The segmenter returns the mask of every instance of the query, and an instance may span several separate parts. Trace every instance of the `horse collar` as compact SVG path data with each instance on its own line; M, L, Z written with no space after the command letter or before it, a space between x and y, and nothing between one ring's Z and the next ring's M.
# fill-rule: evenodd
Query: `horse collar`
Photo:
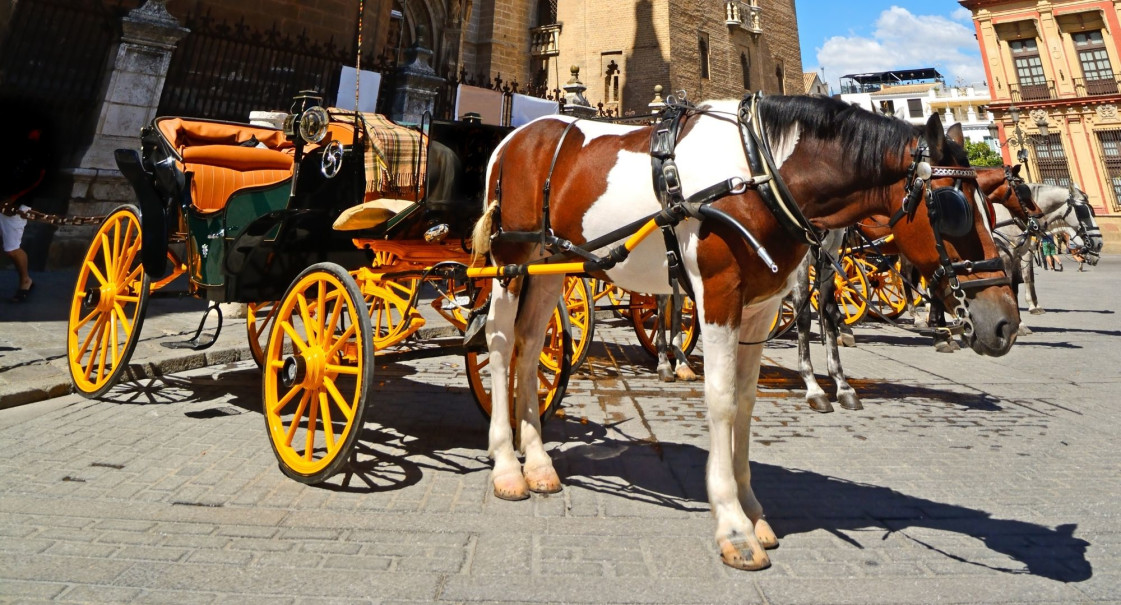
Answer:
M767 139L763 134L759 112L759 101L763 94L759 92L754 95L745 97L741 100L737 114L741 140L747 162L753 176L763 176L769 179L765 186L758 187L757 191L768 208L787 232L811 246L820 247L824 232L813 226L794 201L792 195L781 176L770 151Z

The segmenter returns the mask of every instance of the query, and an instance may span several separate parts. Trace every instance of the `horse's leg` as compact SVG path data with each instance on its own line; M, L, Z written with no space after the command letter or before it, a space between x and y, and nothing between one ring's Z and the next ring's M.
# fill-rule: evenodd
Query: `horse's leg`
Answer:
M737 325L720 325L704 324L702 332L705 360L705 395L710 436L710 447L706 471L706 484L711 508L717 523L715 536L724 564L746 570L762 569L770 565L769 558L756 536L754 526L740 502L739 485L733 463L733 457L740 457L746 467L748 451L733 451L733 429L738 417L750 418L762 349L762 345L740 346L738 342L740 331ZM745 381L749 387L740 398L738 391L737 371L750 366L749 375ZM750 331L751 336L757 340L765 337L768 324ZM736 358L744 353L748 356L747 362L741 365ZM761 518L762 511L756 502L755 513ZM743 476L749 488L749 470ZM764 305L773 312L774 305ZM748 406L747 410L738 409L744 405Z
M659 377L663 382L675 382L675 377L672 365L669 359L666 332L666 324L670 314L666 313L666 308L669 303L669 295L654 295L656 310L654 318L655 322L655 346L657 353L657 363L656 370Z
M944 307L940 300L931 297L930 306L930 312L928 320L928 324L933 330L932 338L936 352L945 353L952 353L960 348L954 340L951 334L941 329L946 326Z
M1025 256L1021 263L1021 268L1024 275L1024 279L1026 288L1025 292L1025 296L1030 314L1042 314L1046 311L1039 305L1035 285L1034 273L1035 265L1029 252ZM1026 267L1026 271L1022 270Z
M561 482L544 447L541 429L538 389L538 365L549 322L555 310L563 288L564 275L550 275L530 277L529 287L524 291L522 305L515 328L517 356L515 360L516 384L515 408L520 438L519 449L525 453L524 478L530 491L541 493L554 493L561 490Z
M491 479L495 496L507 500L521 500L529 497L529 487L524 478L514 447L510 411L509 373L514 350L515 328L519 306L519 291L525 282L524 278L517 278L510 283L509 290L498 280L494 281L486 329L492 385L491 394L492 400L488 452L494 463Z
M822 328L828 371L836 386L836 397L841 407L851 410L863 409L855 390L847 383L839 359L839 345L843 344L839 329L843 322L835 296L836 284L833 277L837 272L828 261L824 259L818 262L818 271L822 278L819 299L819 315Z
M794 319L797 330L798 353L799 359L799 373L804 382L806 389L806 402L812 410L822 413L832 412L833 408L826 394L817 382L813 369L809 346L811 325L810 306L805 302L810 295L808 277L808 268L813 259L808 254L796 270L795 285L792 291L792 301L794 308L801 311ZM748 340L744 342L755 342Z
M670 319L669 326L671 336L670 347L675 359L675 365L674 374L677 380L686 381L694 381L698 378L686 356L683 351L684 341L684 334L681 329L682 323L682 314L685 298L683 294L669 296L671 306L669 315Z
M763 548L769 549L778 547L778 540L769 524L765 519L762 507L755 496L750 484L751 474L749 462L750 434L750 423L755 401L763 344L755 345L740 345L737 359L736 392L739 400L733 434L733 471L735 476L739 501L744 512L753 525L755 537ZM781 298L777 304L763 304L760 309L745 309L741 317L740 338L741 342L757 342L766 337L766 328L781 304Z

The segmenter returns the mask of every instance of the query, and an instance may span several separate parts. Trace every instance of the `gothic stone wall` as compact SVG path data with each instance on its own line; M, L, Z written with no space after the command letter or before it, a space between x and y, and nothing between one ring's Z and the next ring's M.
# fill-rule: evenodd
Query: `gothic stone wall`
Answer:
M613 59L620 71L622 113L642 113L648 111L655 84L663 85L665 94L686 90L689 99L738 98L746 92L740 58L742 53L749 58L750 89L776 94L782 91L800 95L803 87L797 24L793 0L777 0L764 4L762 16L764 33L756 35L737 27L730 28L724 23L723 2L696 3L691 0L634 0L606 3L593 0L571 0L558 5L558 20L562 25L559 57L550 68L549 81L551 86L567 81L571 64L580 67L580 79L588 88L585 95L592 104L610 101L607 66ZM709 78L701 78L699 37L703 33L709 37ZM783 88L779 84L776 68L781 63L783 70Z

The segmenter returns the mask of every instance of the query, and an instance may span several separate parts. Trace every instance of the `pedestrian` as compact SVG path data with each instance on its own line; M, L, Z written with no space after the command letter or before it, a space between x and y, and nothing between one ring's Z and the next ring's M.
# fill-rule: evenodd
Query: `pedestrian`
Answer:
M1056 252L1056 245L1054 236L1050 232L1046 232L1042 235L1041 250L1043 268L1059 272L1063 270L1061 261L1057 259Z
M1082 249L1072 241L1068 246L1068 250L1071 256L1071 258L1079 263L1078 269L1079 273L1084 271L1085 258L1082 254Z
M27 300L35 284L29 274L27 253L22 249L22 238L27 221L20 213L31 209L26 203L30 199L29 194L42 184L47 174L46 153L43 128L38 124L25 122L26 126L18 129L24 131L11 140L6 151L0 159L0 236L3 240L3 251L11 260L18 275L17 289L10 302L21 303Z

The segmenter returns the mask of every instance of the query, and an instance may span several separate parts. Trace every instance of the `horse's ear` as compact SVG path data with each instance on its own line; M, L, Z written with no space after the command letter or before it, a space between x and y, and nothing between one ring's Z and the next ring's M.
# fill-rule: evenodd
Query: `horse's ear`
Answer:
M1018 164L1015 165L1011 167L1011 172L1013 175L1018 177L1022 165Z
M962 127L960 123L956 123L946 131L948 138L961 146L964 146L964 136Z
M930 159L934 164L938 164L942 160L943 149L945 145L945 135L938 112L933 112L926 124L925 138L929 147Z

